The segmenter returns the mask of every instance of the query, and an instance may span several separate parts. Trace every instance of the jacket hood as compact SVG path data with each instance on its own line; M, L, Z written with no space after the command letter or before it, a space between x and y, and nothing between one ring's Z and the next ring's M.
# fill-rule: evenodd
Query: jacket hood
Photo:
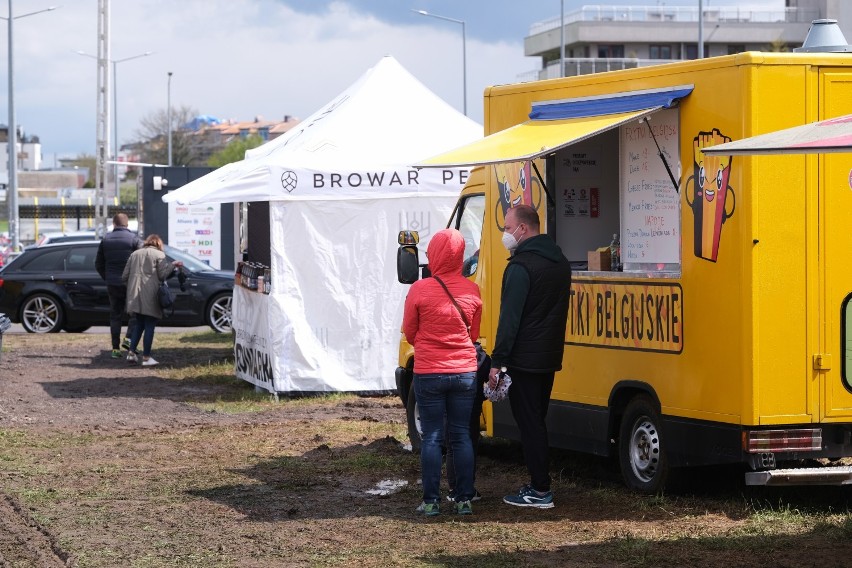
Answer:
M443 229L435 234L430 241L427 250L429 268L431 273L439 276L455 274L461 274L465 244L464 239L460 232L454 229Z

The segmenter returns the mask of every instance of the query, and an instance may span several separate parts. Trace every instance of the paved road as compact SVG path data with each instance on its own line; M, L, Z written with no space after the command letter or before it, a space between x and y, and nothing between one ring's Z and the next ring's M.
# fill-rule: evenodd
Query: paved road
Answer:
M210 326L186 327L159 327L155 328L157 333L170 332L180 332L201 331L210 330ZM95 326L83 333L92 334L109 334L109 326ZM11 328L5 333L10 334L24 334L26 333L20 324L12 324Z

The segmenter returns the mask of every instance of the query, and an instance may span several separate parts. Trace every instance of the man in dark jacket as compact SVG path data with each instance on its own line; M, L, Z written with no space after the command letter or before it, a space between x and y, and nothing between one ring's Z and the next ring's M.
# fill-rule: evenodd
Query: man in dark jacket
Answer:
M505 220L503 243L512 254L503 276L500 311L489 380L493 388L497 386L499 368L505 367L512 380L509 392L511 410L520 432L525 462L532 480L517 493L503 498L505 503L520 507L553 508L553 497L550 488L548 435L545 421L556 371L561 370L568 312L571 269L559 246L547 236L540 234L540 224L537 212L527 204L508 210Z
M113 219L113 230L104 237L99 246L95 262L98 273L106 281L111 310L110 317L110 327L112 346L111 358L121 358L121 347L129 349L129 337L135 324L135 318L131 317L123 343L120 345L122 319L125 309L127 289L122 279L123 270L131 253L142 246L142 240L134 233L128 229L128 216L123 213L117 213Z

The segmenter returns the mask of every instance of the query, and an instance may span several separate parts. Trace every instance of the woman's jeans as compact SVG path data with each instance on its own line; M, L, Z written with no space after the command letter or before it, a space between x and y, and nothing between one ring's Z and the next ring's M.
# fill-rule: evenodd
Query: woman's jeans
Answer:
M147 357L151 355L155 327L158 319L152 316L141 314L136 314L136 324L132 330L130 351L137 352L138 344L144 333L143 346L143 356Z
M414 374L414 387L423 433L421 448L421 462L423 489L423 502L437 504L440 500L440 485L442 465L442 445L445 438L444 428L446 423L448 440L453 452L455 471L455 493L457 502L468 500L474 496L473 477L474 462L470 431L471 414L476 394L476 372L453 374Z

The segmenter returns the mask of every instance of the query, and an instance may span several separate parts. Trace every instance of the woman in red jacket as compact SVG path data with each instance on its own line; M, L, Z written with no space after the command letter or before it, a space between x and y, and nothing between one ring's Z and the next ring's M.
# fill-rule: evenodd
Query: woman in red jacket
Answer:
M470 499L474 496L473 479L473 451L469 431L469 424L476 391L477 356L473 342L479 335L482 306L478 286L461 275L465 242L460 231L446 228L435 234L428 245L427 256L432 277L413 283L406 298L402 331L415 350L414 386L423 432L421 455L423 501L417 509L430 517L440 513L441 446L444 439L445 418L455 465L455 510L461 514L471 514Z

